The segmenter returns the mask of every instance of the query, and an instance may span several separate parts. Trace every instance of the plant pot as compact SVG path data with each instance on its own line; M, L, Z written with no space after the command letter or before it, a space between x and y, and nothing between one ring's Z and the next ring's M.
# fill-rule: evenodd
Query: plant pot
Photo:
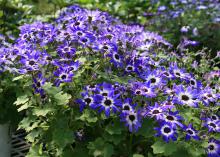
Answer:
M10 139L9 124L0 124L0 157L10 157L11 147Z

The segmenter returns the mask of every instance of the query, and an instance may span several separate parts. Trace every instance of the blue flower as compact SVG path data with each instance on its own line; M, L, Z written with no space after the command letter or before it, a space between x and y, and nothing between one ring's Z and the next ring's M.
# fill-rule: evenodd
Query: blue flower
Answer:
M163 119L162 120L167 123L171 125L172 126L176 126L177 125L181 127L183 127L183 124L178 121L180 121L184 119L180 116L178 111L172 112L173 111L169 111L169 112L163 115Z
M154 103L156 104L153 106L148 106L147 108L147 112L146 110L145 116L148 116L152 118L156 118L156 120L163 120L164 118L164 113L166 110L166 108L162 106L159 106L158 103Z
M57 77L54 83L57 87L58 85L59 87L60 83L67 82L72 82L72 79L74 75L68 66L62 67L60 66L54 73L55 77L56 75Z
M220 132L220 120L213 120L209 118L207 118L204 124L204 126L208 128L209 132Z
M169 140L171 140L176 141L177 139L178 134L176 132L176 127L171 125L168 123L162 123L161 122L160 127L154 129L157 131L156 137L157 136L162 136L164 141L169 142Z
M43 94L44 92L43 88L42 87L45 83L46 82L46 78L44 78L42 73L40 73L37 75L38 76L33 78L33 83L34 81L33 87L36 93L38 93Z
M94 96L94 98L97 104L95 107L97 106L97 107L99 111L100 112L104 111L107 118L108 117L110 116L110 112L113 111L113 113L115 113L119 111L120 111L121 105L122 107L121 102L121 100L114 96L114 92L109 93L107 96L98 95Z
M219 157L220 155L220 141L213 138L209 140L208 146L206 150L206 151L208 155L208 157Z
M132 99L131 98L127 98L127 100L126 98L122 104L122 112L133 111L135 110L136 104L132 104Z
M180 86L176 86L175 85L174 90L176 94L173 99L174 103L176 103L182 105L186 105L192 107L198 107L198 91L194 89L193 90L191 86L190 88L190 86L185 89L184 88L182 85L178 85Z
M141 118L140 117L140 113L138 111L134 111L132 110L130 111L122 112L120 116L122 122L125 122L125 124L129 129L130 132L135 132L137 131L140 126L141 128L141 121L140 123Z
M80 112L82 112L85 107L88 106L93 109L96 109L97 105L94 99L94 97L90 96L89 95L86 91L85 93L81 93L81 94L83 98L81 99L77 99L76 102L80 104Z
M198 135L198 131L197 131L193 128L192 124L187 125L189 126L184 126L183 129L184 129L186 133L186 137L185 138L186 140L190 140L192 138L196 139L194 140L199 140L200 139Z

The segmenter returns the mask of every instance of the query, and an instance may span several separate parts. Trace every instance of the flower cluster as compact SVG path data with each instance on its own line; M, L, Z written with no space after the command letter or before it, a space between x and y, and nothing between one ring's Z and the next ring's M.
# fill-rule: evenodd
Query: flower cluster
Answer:
M116 75L121 78L130 78L122 83L113 80L109 77L109 82L100 79L96 76L90 84L85 85L80 97L76 101L80 106L81 113L86 107L94 110L101 114L104 113L107 118L118 117L128 128L130 132L137 132L140 127L144 119L153 118L157 127L155 128L156 136L162 136L166 142L178 140L178 134L184 134L186 140L194 139L199 140L204 137L204 132L207 132L207 137L210 141L206 152L211 156L215 155L218 156L220 146L219 141L211 137L220 132L220 122L217 110L220 95L218 89L215 90L197 80L195 76L182 67L176 62L169 60L176 56L169 52L172 45L157 34L144 30L143 26L135 25L126 25L115 19L106 13L98 10L87 10L74 5L65 10L53 24L38 22L22 26L20 35L13 46L1 48L0 59L1 67L1 71L9 71L12 73L23 74L31 76L33 80L33 87L34 93L39 94L42 99L47 99L43 86L46 82L50 82L57 86L63 86L74 82L74 77L80 68L91 66L96 67L111 76ZM187 119L184 113L188 110L196 110L195 116L201 116L201 122L194 123L194 119ZM99 58L99 61L90 62L89 58ZM86 57L86 61L82 61L82 57Z

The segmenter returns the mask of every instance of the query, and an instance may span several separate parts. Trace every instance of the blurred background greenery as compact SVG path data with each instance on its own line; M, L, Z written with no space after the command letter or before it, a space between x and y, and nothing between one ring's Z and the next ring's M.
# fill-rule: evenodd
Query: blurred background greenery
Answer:
M204 9L204 6L212 5L213 0L203 3L201 9L195 8L182 0L129 0L70 0L0 0L0 33L18 35L19 31L18 30L19 26L25 23L30 23L36 20L47 21L53 20L58 14L58 12L61 8L76 4L79 4L80 6L92 9L99 9L108 12L122 21L128 23L141 24L145 26L145 28L151 31L157 32L164 37L175 46L179 44L183 38L187 36L188 39L197 41L201 44L194 49L200 49L204 47L211 49L211 55L214 57L220 49L220 22L213 21L213 15L220 15L220 9L216 10L217 9ZM190 33L186 33L184 34L180 31L183 26L190 26ZM170 13L174 11L178 12L180 10L181 12L176 18L171 18ZM192 33L193 29L197 31L197 35ZM175 1L176 5L173 5ZM175 10L177 7L179 10Z

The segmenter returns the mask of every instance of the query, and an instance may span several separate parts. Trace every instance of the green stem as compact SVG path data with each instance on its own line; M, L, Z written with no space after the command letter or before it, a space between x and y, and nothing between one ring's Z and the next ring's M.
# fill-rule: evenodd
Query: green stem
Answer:
M129 149L129 156L132 156L132 151L133 137L133 133L131 133L130 136Z

